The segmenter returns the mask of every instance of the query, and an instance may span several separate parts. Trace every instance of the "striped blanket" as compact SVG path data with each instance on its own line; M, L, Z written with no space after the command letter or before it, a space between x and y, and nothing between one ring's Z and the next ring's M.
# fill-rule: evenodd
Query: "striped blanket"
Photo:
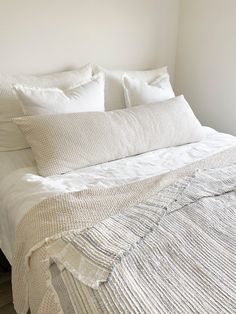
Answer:
M205 171L198 171L192 176L178 181L126 211L110 217L81 232L75 231L64 236L47 249L52 259L50 268L53 286L58 295L65 313L205 313L236 313L236 164L225 168ZM65 299L65 290L67 295Z
M158 177L110 189L66 193L43 201L29 212L18 227L13 272L13 289L14 303L17 313L27 313L29 306L32 314L77 313L135 313L165 314L169 313L228 314L236 314L236 153L236 149L232 149Z

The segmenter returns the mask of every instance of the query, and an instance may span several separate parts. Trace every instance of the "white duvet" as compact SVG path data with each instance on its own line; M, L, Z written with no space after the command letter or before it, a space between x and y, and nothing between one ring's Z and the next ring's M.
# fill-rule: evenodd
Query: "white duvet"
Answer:
M199 160L236 145L236 138L230 135L219 133L209 128L205 128L205 138L200 142L181 146L162 149L132 157L127 158L71 172L64 175L60 175L48 177L42 177L38 175L35 167L31 167L19 168L19 166L11 167L13 170L0 181L0 246L11 263L14 246L14 242L16 226L27 211L42 200L55 194L81 190L96 187L109 187L143 179L176 169L194 161ZM2 166L9 161L0 155L0 161Z

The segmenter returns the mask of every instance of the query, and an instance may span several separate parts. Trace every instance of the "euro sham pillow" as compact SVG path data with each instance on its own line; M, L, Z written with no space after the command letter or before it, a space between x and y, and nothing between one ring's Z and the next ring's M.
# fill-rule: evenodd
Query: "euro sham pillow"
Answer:
M57 73L41 76L19 75L16 76L0 74L0 151L7 151L23 149L29 146L22 134L12 120L13 118L23 116L24 114L21 107L20 102L13 87L16 84L26 85L32 87L47 88L51 87L68 88L76 85L91 78L92 76L92 66L89 64L77 70Z
M122 83L122 79L125 74L132 78L138 79L143 82L151 83L160 76L168 73L167 68L168 67L164 67L151 70L141 71L130 71L108 70L96 65L93 65L93 69L94 73L104 72L105 76L105 107L107 111L125 108L126 107L125 102L124 93Z
M104 73L98 73L89 80L69 89L49 88L37 88L19 85L15 85L14 87L20 100L23 111L25 115L38 115L42 114L65 113L79 112L100 111L104 111Z
M15 122L24 134L31 147L36 161L39 174L43 176L48 176L62 174L76 169L90 166L138 154L161 148L185 144L201 140L203 133L201 125L195 116L187 102L182 95L168 101L114 111L104 112L75 113L51 115L27 116L14 119Z
M127 107L135 106L139 105L143 105L151 103L163 101L175 97L171 84L170 83L169 76L167 73L160 76L152 82L150 84L134 78L129 77L125 74L123 77L123 84L126 106Z

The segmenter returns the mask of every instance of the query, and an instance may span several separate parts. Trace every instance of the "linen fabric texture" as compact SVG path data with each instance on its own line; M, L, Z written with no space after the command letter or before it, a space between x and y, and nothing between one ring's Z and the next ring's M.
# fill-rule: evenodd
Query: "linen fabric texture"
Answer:
M79 112L100 111L104 111L104 73L98 73L89 80L81 83L68 89L52 88L37 88L20 85L15 85L14 87L20 100L23 111L25 115L34 115L45 114L62 113Z
M123 75L128 75L129 77L137 79L143 82L151 83L155 80L160 76L168 73L167 67L163 67L155 69L142 71L133 71L111 70L105 69L97 65L93 65L93 69L94 73L104 72L105 76L105 107L107 111L125 108L126 105L122 81Z
M163 101L175 97L171 84L170 83L169 76L167 73L160 76L155 80L149 84L140 80L124 75L123 80L123 84L126 106L129 107L139 105L149 104L150 103Z
M187 102L183 96L179 96L168 101L108 112L76 113L22 117L14 120L24 134L32 149L36 161L39 174L43 176L47 176L66 173L75 169L86 167L134 155L161 148L185 144L201 140L203 136L203 130L201 125L195 116Z
M77 70L50 74L42 76L22 75L10 75L0 74L0 151L7 151L24 149L24 148L30 147L22 134L12 120L13 118L23 116L24 114L21 107L20 102L13 87L13 85L19 84L37 88L37 87L42 88L56 87L64 89L78 84L91 78L92 76L92 66L89 64Z

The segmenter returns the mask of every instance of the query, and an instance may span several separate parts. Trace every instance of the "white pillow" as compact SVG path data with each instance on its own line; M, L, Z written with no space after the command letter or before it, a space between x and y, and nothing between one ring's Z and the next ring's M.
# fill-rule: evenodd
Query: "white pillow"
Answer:
M58 113L83 112L96 111L104 111L104 73L99 73L94 76L88 81L82 83L77 86L69 88L64 90L57 88L33 88L20 85L15 85L14 87L16 91L21 102L22 108L25 115L34 115Z
M15 124L12 122L12 118L16 117L23 116L23 112L18 98L15 91L12 87L16 84L20 84L35 87L46 88L51 87L68 88L76 85L83 81L90 79L92 76L92 68L90 64L76 70L63 72L42 76L30 76L26 75L16 76L0 74L0 151L6 151L23 149L29 146L22 134Z
M108 70L96 65L93 65L93 70L95 74L102 71L105 73L105 107L107 111L112 110L125 108L125 101L123 88L122 83L122 78L125 73L130 77L138 79L144 82L150 83L154 80L159 76L167 73L167 67L164 67L152 70L140 71L116 71Z
M86 167L105 162L138 154L156 149L189 143L201 140L203 133L201 125L193 113L190 107L182 95L164 102L141 106L137 106L125 109L106 112L97 112L71 113L51 115L25 116L14 120L23 132L31 146L38 168L39 174L46 176L60 174L79 168Z
M123 77L123 84L126 106L128 107L147 104L167 100L171 98L175 97L171 84L170 83L169 76L167 73L160 76L150 84L134 78L129 77L126 73Z

